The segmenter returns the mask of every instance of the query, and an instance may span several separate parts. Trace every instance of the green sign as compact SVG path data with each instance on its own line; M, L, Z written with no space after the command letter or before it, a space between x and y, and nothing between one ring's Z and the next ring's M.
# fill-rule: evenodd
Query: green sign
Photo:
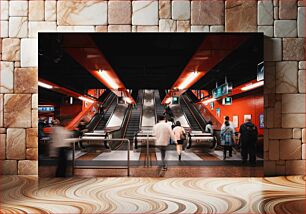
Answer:
M225 105L231 105L232 103L232 98L230 97L226 97L222 99L222 104Z
M230 88L228 84L229 83L224 83L226 84L223 84L212 90L213 99L214 98L216 99L226 95L229 94L230 90Z

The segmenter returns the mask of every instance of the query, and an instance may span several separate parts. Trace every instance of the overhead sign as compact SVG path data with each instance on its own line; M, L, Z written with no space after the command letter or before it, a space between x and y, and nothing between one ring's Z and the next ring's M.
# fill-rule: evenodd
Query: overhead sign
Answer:
M232 98L230 97L226 97L222 99L222 104L225 105L231 105L232 103Z
M54 111L54 107L52 106L39 106L38 109L38 111L43 112L50 112Z
M232 86L229 84L227 83L225 83L221 85L212 90L212 94L214 99L216 99L229 94L229 92L230 94L232 90Z
M179 104L179 97L175 97L177 96L173 97L172 98L172 104Z

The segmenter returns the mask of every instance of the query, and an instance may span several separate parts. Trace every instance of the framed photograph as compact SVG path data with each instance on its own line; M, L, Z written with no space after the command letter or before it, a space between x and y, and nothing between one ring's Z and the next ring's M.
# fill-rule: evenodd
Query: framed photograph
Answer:
M244 116L244 121L247 119L252 119L252 115L251 114L247 114L245 115Z
M259 128L264 128L264 115L262 112L259 116Z
M233 115L233 124L234 128L237 128L239 125L239 120L238 115Z
M214 102L211 102L210 105L210 109L213 110L214 108Z
M217 118L218 116L219 118L221 113L220 108L216 108L216 112Z

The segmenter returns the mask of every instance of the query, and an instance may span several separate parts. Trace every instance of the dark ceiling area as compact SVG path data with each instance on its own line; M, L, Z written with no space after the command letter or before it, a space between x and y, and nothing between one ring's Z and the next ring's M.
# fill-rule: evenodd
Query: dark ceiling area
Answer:
M58 93L54 91L50 90L41 87L40 86L38 90L39 98L39 104L44 104L57 103L61 103L62 101L65 97L65 95Z
M138 89L167 89L171 87L182 72L184 68L207 34L157 33L145 33L133 34L129 33L123 34L113 34L105 33L103 34L92 34L92 37L99 48L127 88Z
M64 87L83 94L89 89L98 88L105 88L105 86L88 72L86 69L73 59L69 54L64 51L62 41L62 34L52 33L40 33L39 36L39 78L41 78L57 84Z
M233 84L233 87L235 87L249 81L256 79L257 75L257 65L263 61L263 34L252 33L254 34L250 34L250 38L242 44L235 50L231 53L212 69L202 78L198 82L192 86L192 89L200 89L211 90L216 87L216 81L220 85L224 83L226 76L228 82Z
M182 72L192 56L209 33L94 33L89 34L114 70L128 89L169 89L174 83ZM63 37L61 33L39 33L39 77L82 94L84 94L88 89L97 88L105 88L105 86L89 73L83 66L78 63L64 50ZM192 86L192 89L202 89L211 90L216 86L216 82L222 85L225 77L236 86L256 78L257 70L257 64L263 61L263 35L258 33L252 33L247 41L243 43L206 74L205 76ZM40 90L40 96L44 95L48 96L53 94L47 94L46 90ZM231 33L225 33L224 36L231 36Z

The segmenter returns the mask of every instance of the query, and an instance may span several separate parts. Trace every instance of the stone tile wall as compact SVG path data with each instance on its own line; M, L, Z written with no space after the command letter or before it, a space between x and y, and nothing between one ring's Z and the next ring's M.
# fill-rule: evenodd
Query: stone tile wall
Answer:
M97 0L28 0L0 0L0 56L1 60L0 91L0 150L1 174L37 174L37 75L37 32L137 32L263 32L265 36L265 65L266 69L265 100L265 163L265 175L305 174L306 140L305 117L306 113L305 102L305 31L305 2L298 0L175 0L111 0L107 1Z

